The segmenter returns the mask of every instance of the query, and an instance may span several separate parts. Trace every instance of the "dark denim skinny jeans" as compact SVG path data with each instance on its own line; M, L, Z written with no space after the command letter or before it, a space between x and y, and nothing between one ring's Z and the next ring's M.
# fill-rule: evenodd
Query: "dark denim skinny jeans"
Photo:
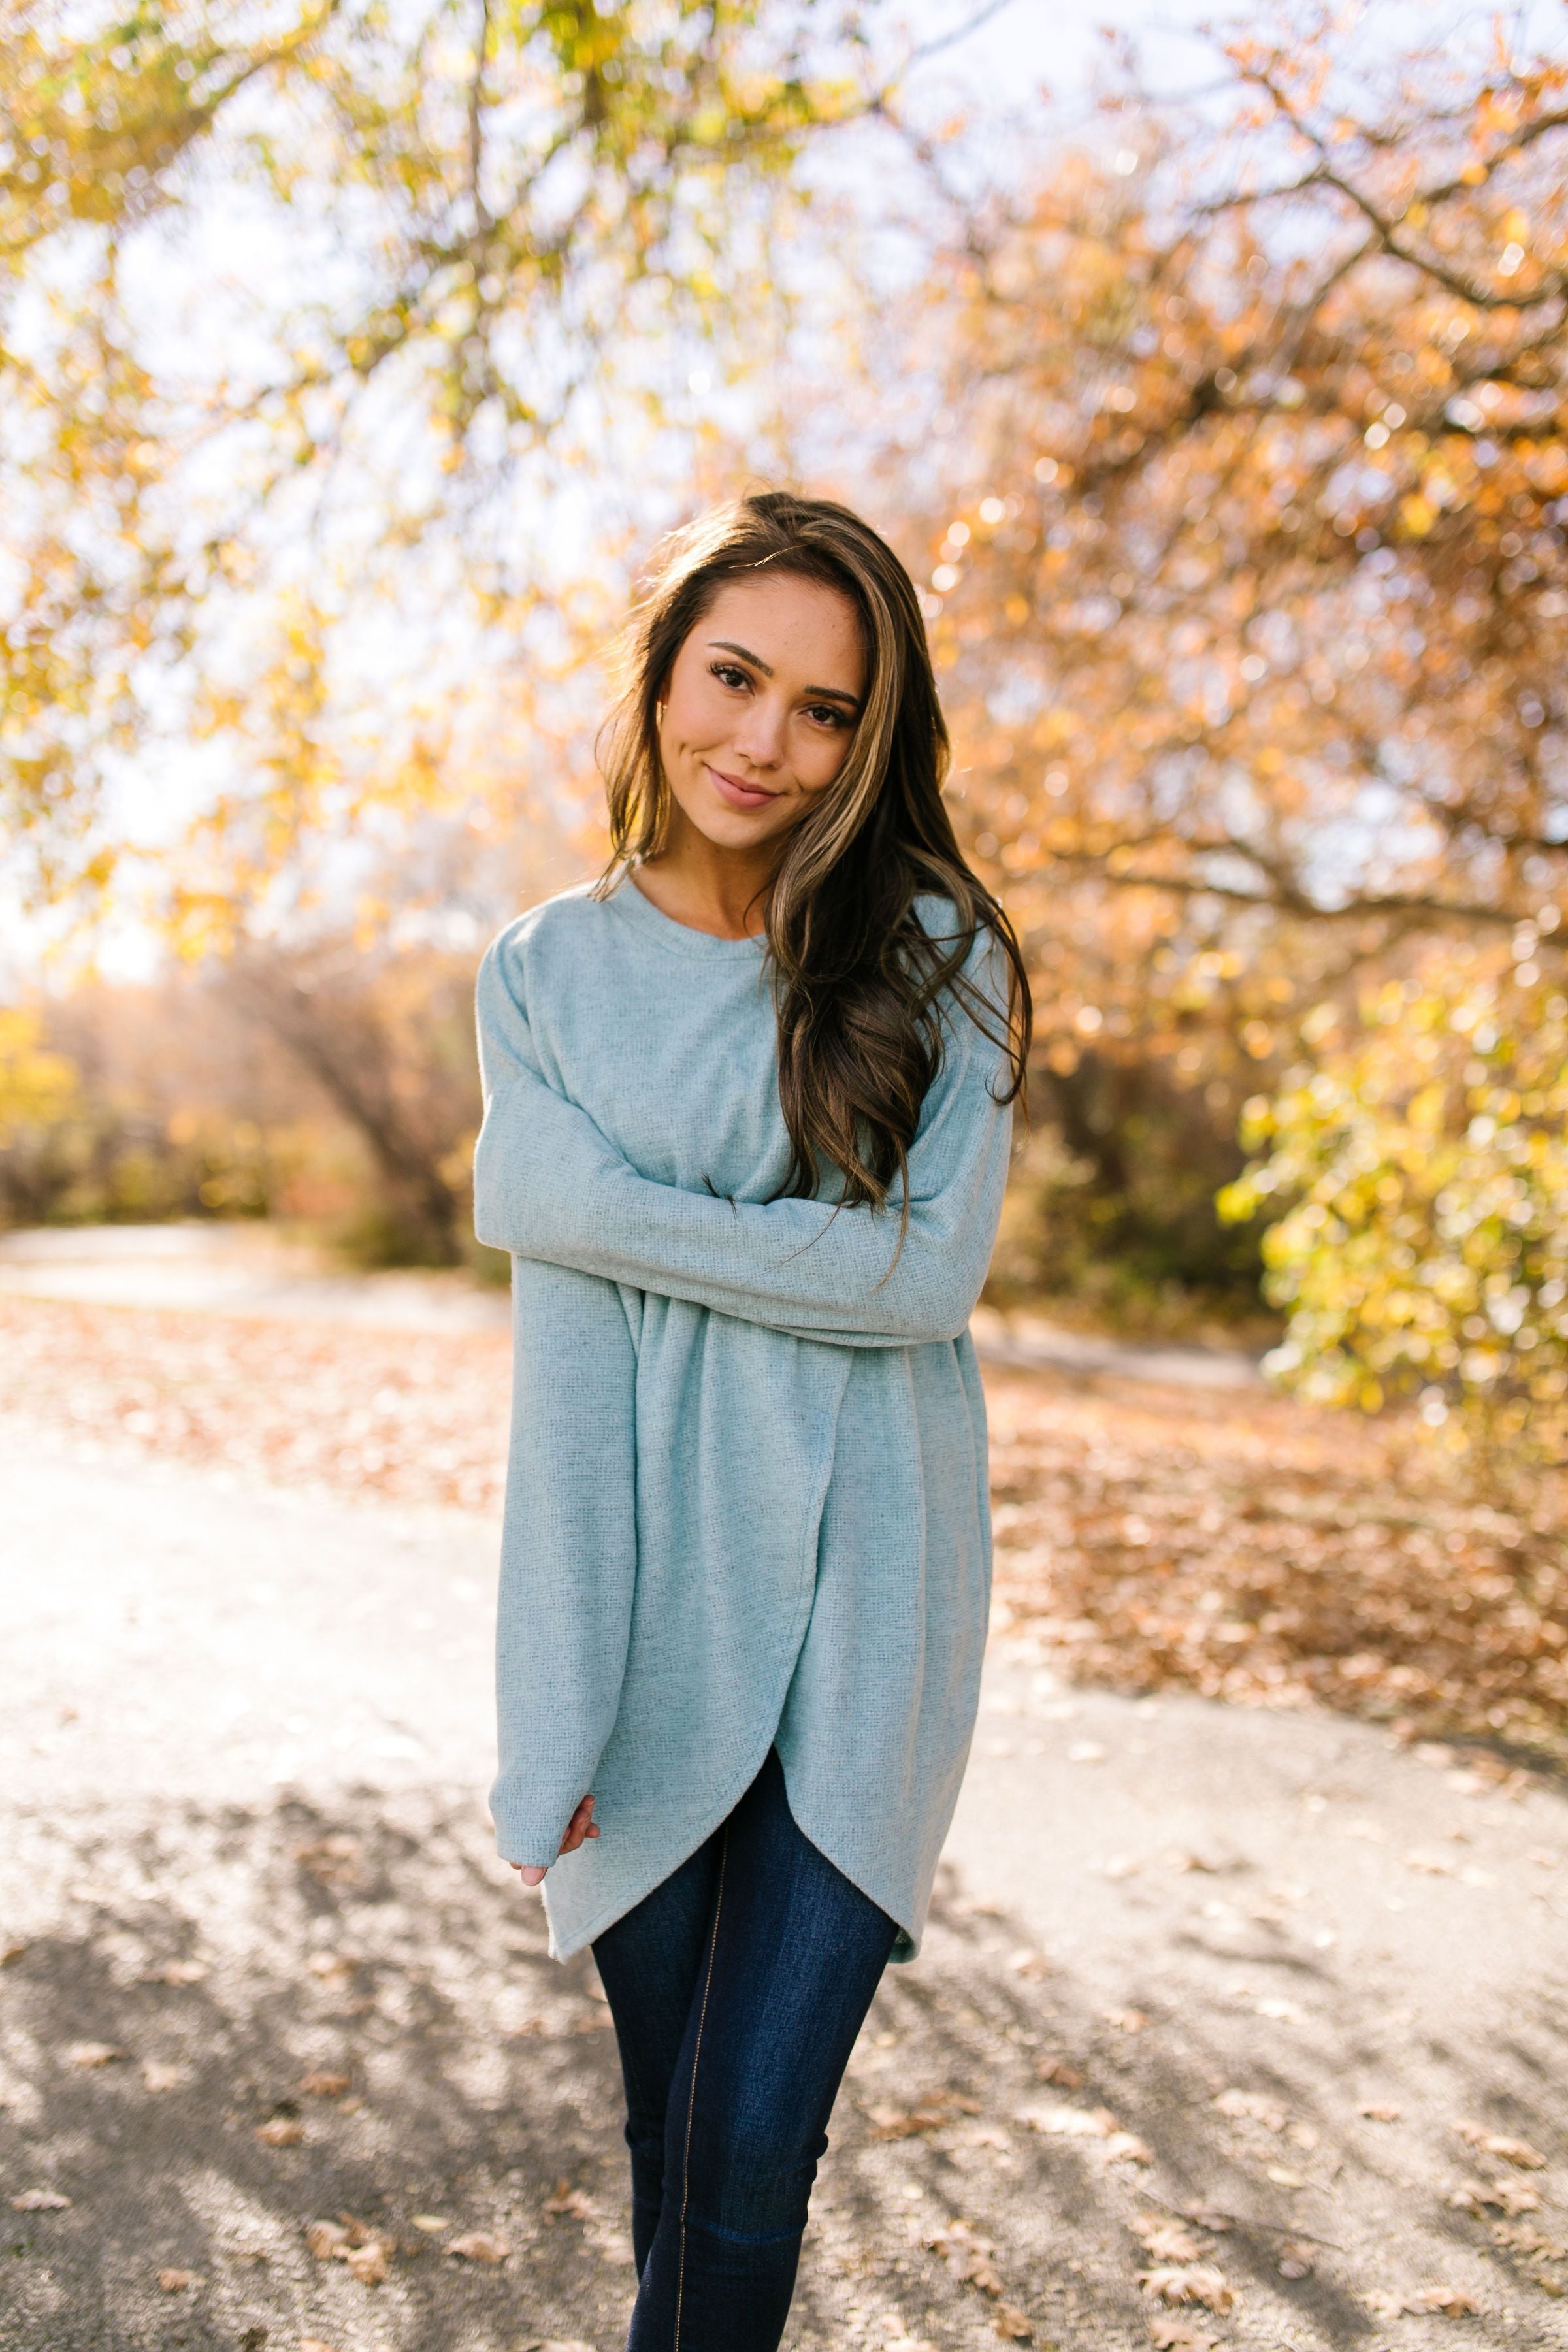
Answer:
M774 1751L724 1824L667 1880L595 1942L594 1950L616 2029L626 2096L638 2289L626 2352L776 2352L788 2314L810 2194L834 2098L897 1933L894 1922L846 1878L799 1831L789 1811L782 1766Z

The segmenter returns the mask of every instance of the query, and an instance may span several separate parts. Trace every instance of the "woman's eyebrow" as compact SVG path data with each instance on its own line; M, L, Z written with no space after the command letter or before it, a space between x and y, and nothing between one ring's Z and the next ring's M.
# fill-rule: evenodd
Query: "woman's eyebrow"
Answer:
M726 650L737 655L752 665L767 677L772 677L774 674L772 667L750 650L731 641L711 640L710 645L716 649Z
M806 696L842 702L858 714L862 707L860 698L844 689L809 685L803 690ZM739 656L766 677L771 677L774 675L773 667L750 650L731 641L713 640L709 642L714 649L724 650Z

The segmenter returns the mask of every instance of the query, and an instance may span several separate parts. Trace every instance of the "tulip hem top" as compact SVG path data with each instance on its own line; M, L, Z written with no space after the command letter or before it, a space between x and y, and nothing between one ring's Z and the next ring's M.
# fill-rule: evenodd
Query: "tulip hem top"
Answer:
M718 939L666 917L627 877L604 901L573 890L520 918L486 954L478 992L485 1117L474 1163L476 1231L513 1257L514 1388L498 1628L500 1770L491 1799L501 1853L516 1864L543 1865L553 1952L566 1958L641 1900L720 1826L776 1745L798 1827L900 1927L897 1958L915 1950L973 1732L990 1591L990 1530L984 1401L967 1327L993 1247L1010 1144L1005 1054L951 994L943 1001L943 1053L909 1155L909 1220L900 1251L898 1211L774 1197L790 1159L777 1083L775 1014L763 941ZM557 1861L563 1828L589 1790L602 1836ZM998 1003L994 948L979 934L967 976ZM918 911L939 939L952 910L931 898Z

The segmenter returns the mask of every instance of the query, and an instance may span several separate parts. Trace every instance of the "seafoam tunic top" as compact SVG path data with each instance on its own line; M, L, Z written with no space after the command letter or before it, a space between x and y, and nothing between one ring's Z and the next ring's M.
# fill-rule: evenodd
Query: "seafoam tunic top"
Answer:
M569 1958L649 1893L724 1821L775 1744L797 1826L900 1927L897 1958L916 1948L973 1731L989 1601L990 1535L984 1407L968 1325L993 1248L1010 1144L1004 1055L952 996L943 1005L944 1051L909 1156L909 1228L898 1251L899 1211L773 1197L790 1156L778 1096L775 1015L764 943L703 934L664 915L627 877L603 901L572 890L518 919L488 950L478 988L485 1116L474 1165L477 1234L513 1256L514 1387L498 1626L500 1770L491 1799L500 1853L512 1863L550 1866L545 1890L554 1954ZM556 1861L566 1822L590 1790L602 1836ZM938 936L952 919L942 900L921 900L921 919ZM995 960L983 933L968 967L978 985Z

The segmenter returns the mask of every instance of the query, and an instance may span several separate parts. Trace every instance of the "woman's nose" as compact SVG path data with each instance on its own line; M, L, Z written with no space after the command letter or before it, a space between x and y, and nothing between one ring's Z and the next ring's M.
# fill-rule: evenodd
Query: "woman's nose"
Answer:
M769 698L759 698L751 704L736 734L736 747L755 767L769 768L779 765L783 761L787 713L783 704Z

